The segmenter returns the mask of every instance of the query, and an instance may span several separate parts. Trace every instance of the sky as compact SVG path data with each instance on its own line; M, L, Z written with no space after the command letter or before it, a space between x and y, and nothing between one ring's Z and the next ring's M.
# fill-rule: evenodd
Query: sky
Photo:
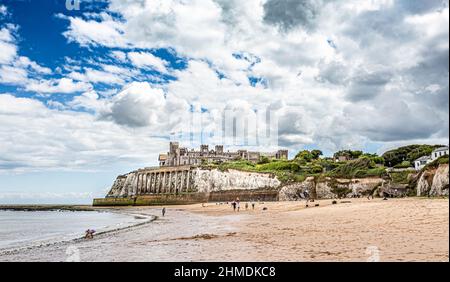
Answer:
M0 203L9 204L39 203L90 203L93 197L103 197L117 176L141 167L156 166L159 153L167 152L169 141L179 141L188 147L206 143L213 145L223 143L230 149L244 148L263 150L289 149L291 156L300 150L318 148L329 154L340 149L357 149L380 154L389 149L408 144L449 144L449 3L444 0L351 0L347 1L301 0L80 0L78 4L63 0L0 0ZM241 131L247 134L245 138L235 136ZM231 120L234 125L230 128L226 124Z

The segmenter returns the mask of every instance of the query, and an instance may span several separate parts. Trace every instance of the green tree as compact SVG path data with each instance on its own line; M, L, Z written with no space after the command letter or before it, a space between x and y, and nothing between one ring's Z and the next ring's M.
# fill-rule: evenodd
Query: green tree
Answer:
M321 150L312 150L311 153L313 157L313 159L317 159L316 160L320 158L321 155L322 157L323 153Z
M295 159L296 158L298 160L304 160L308 162L309 162L314 159L314 155L309 151L308 150L304 150L300 152L296 155Z

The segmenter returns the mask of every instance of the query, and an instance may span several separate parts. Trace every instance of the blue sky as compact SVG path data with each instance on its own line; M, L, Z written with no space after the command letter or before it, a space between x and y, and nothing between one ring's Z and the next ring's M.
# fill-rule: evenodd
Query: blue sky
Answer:
M229 148L245 147L261 150L289 149L293 156L298 150L320 148L328 154L341 149L358 149L379 153L397 146L414 143L448 144L448 1L348 1L344 4L332 1L254 0L245 1L201 0L128 0L80 1L80 10L67 10L65 1L24 1L0 0L0 203L89 203L92 197L102 196L112 183L116 175L142 167L156 165L158 153L167 151L168 140L181 138L185 146L197 146L201 143L224 143ZM249 138L237 139L223 131L223 118L240 121L250 121ZM276 122L276 138L263 138L266 128L273 129ZM270 110L275 121L268 122L265 113Z

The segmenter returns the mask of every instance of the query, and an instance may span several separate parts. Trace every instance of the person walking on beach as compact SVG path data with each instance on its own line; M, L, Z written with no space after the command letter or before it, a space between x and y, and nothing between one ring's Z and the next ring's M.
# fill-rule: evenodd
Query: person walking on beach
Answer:
M248 210L249 206L247 202L245 205L245 209Z
M162 216L165 217L166 212L166 208L164 207L162 210Z
M240 202L237 202L237 211L240 212Z
M237 203L234 201L233 200L232 204L234 212L236 212Z
M252 210L256 209L255 208L255 202L252 202Z

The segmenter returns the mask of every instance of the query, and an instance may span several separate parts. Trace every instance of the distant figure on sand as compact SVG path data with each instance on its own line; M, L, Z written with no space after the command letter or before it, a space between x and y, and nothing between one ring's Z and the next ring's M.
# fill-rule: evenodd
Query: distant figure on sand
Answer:
M240 209L240 202L237 202L237 210L239 213Z
M309 207L308 203L310 202L310 197L309 192L307 189L304 193L304 194L306 201L306 207Z
M252 207L253 211L255 208L255 204L256 203L252 202Z
M247 202L245 205L245 208L247 211L249 206Z
M163 208L162 211L162 216L165 217L166 212L166 208Z
M233 210L236 211L237 204L234 200L234 202L232 202Z

